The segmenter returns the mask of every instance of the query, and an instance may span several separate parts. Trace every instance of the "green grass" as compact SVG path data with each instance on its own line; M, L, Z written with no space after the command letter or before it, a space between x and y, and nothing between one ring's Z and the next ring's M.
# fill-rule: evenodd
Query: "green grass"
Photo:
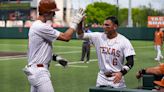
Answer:
M54 66L58 63L54 62L51 62L50 73L51 71L51 77L54 88L56 92L89 92L88 88L95 86L96 82L97 74L99 70L97 61L95 61L88 64L79 63L81 64L71 64L74 65L66 68L64 68L60 66ZM29 84L26 78L26 77L22 71L22 69L26 64L28 59L24 58L7 60L2 60L2 58L0 58L0 92L29 92L30 88ZM136 51L135 62L134 66L125 77L126 83L128 88L135 88L139 85L141 85L135 77L136 72L140 69L143 68L157 65L158 64L154 59L154 58L156 54L154 50L153 42L151 41L131 41ZM69 42L65 42L57 41L54 44L54 52L59 54L63 57L68 59L71 62L76 62L80 60L81 54L81 47L82 41L77 40L73 40ZM0 42L0 51L15 52L26 52L27 50L27 40L20 39L1 39ZM92 47L91 55L91 59L97 59L97 58L94 47ZM72 67L76 65L81 67Z

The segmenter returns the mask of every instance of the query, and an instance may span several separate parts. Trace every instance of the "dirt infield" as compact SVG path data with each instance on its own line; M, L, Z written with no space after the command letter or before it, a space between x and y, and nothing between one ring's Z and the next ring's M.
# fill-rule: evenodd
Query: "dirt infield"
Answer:
M0 52L0 57L13 56L25 56L27 54L23 52Z

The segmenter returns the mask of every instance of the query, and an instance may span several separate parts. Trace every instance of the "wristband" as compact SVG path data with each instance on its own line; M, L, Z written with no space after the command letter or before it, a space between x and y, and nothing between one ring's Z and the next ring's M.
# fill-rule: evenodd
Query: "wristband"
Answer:
M120 72L124 75L131 69L129 67L125 65L124 67L123 65L123 68Z
M129 67L125 65L124 67L123 65L123 70L124 68L127 72L128 71L131 69Z

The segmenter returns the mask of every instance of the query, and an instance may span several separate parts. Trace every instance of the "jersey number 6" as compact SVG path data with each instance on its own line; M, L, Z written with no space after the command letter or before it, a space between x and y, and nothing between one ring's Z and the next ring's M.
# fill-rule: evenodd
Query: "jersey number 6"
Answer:
M113 60L113 64L114 66L117 65L117 58L114 58Z

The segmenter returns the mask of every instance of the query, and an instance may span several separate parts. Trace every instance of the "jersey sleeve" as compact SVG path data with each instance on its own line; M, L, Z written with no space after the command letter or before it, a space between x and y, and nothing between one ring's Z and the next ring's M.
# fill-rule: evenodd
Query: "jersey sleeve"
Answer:
M83 38L84 39L88 39L92 40L92 38L94 38L98 37L98 34L100 33L96 32L92 32L88 33L84 33Z
M133 55L135 55L135 53L134 49L129 40L128 41L127 39L123 41L123 52L125 57Z
M40 30L35 31L38 35L51 42L54 40L56 40L60 34L61 33L57 30L52 28L52 27L48 25L44 25L40 28L38 29Z
M88 39L90 42L91 43L94 45L94 43L98 40L96 40L98 36L99 38L99 33L97 32L93 32L91 33L84 33L83 38L84 40Z
M90 33L84 33L83 38L84 39L90 39L92 36L92 34Z

